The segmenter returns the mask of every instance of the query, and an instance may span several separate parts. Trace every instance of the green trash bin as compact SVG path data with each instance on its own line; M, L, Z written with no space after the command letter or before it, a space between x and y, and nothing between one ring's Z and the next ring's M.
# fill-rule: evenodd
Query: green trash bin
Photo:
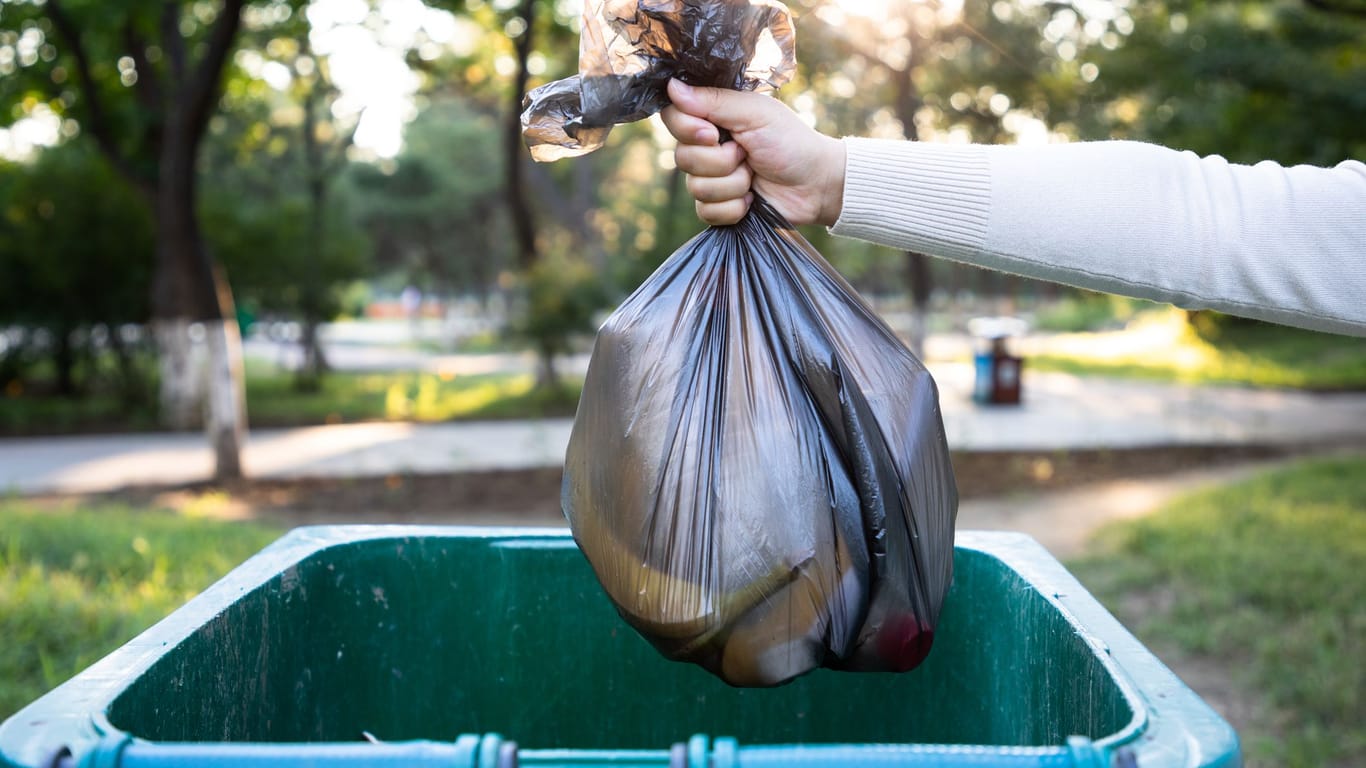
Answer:
M119 768L286 765L603 766L676 766L683 768L811 765L1176 767L1239 765L1238 742L1232 729L1129 634L1040 545L1018 534L959 532L954 579L931 656L920 668L902 675L816 672L778 689L733 689L694 666L665 661L616 615L566 530L550 529L348 526L298 529L251 559L172 615L0 725L0 765L33 767L59 765Z

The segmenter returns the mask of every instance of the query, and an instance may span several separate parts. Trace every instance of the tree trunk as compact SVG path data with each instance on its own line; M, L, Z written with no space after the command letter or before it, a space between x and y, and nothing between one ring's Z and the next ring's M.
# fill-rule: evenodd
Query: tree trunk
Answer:
M321 323L315 318L306 315L303 322L301 338L302 356L301 365L296 373L295 386L298 391L317 392L321 387L323 377L330 368L319 338L319 330Z
M505 125L504 142L507 199L516 245L517 267L528 270L536 260L535 225L525 191L525 175L524 171L525 153L521 131L520 113L529 77L528 62L531 51L536 0L522 0L519 15L525 26L521 35L513 41L517 60L516 77Z
M158 402L160 420L164 426L180 431L190 430L201 424L201 411L203 399L203 388L195 373L202 368L193 360L195 347L191 338L191 321L185 317L175 318L153 318L152 326L157 349L159 378Z
M75 362L75 356L72 344L72 330L63 324L53 330L53 350L52 361L55 369L57 394L63 397L73 397L76 393L74 374Z
M6 342L0 350L0 389L8 389L16 382L22 387L22 378L28 366L29 348L28 329L20 328L13 328L7 338L0 338L0 341Z
M242 390L242 349L229 287L219 270L214 269L199 231L195 201L194 152L190 129L174 113L164 132L156 200L157 268L153 292L153 313L162 369L161 405L164 422L173 427L184 428L195 423L200 413L215 455L215 480L228 480L242 477L240 450L245 427L245 405ZM192 337L189 330L197 322L204 331L199 341ZM206 346L206 354L201 357L194 352L198 341Z
M1019 310L1019 298L1021 282L1019 277L1012 273L1003 273L1003 280L1004 285L1002 299L999 303L999 314L1008 315L1015 315Z
M477 212L479 219L490 224L475 233L475 245L481 255L471 259L469 263L470 285L479 303L481 315L486 318L490 317L491 305L491 296L498 264L493 263L493 255L496 250L493 239L498 231L494 223L497 213L496 205L486 200L478 204Z
M142 36L147 30L125 16L122 30L139 71L137 86L138 109L146 114L143 131L121 140L104 107L105 94L92 77L90 60L80 38L81 25L70 17L59 0L47 0L46 13L74 56L76 83L86 110L80 124L117 170L142 190L151 204L156 225L156 267L152 290L152 324L160 355L162 421L183 428L194 423L204 398L201 382L208 383L210 438L217 457L218 478L240 476L240 440L245 423L241 383L241 347L230 291L224 279L213 268L197 227L195 163L198 148L218 101L223 70L239 30L244 0L224 0L205 37L189 52L180 26L181 3L165 1L160 16L161 50L167 63L164 69L144 66ZM199 323L203 329L210 364L206 373L196 363L196 344L189 331ZM129 146L140 147L134 154L124 154Z
M303 100L304 116L302 135L308 178L309 205L308 222L307 262L301 299L301 309L303 329L301 337L302 364L296 375L295 388L305 391L318 391L326 368L318 336L318 327L322 320L323 289L321 277L321 264L323 256L324 218L327 192L326 173L320 147L316 136L317 83L305 93ZM306 36L302 45L307 46Z
M241 460L241 448L246 432L243 358L239 326L233 317L205 322L208 347L208 401L206 428L210 444L215 454L215 481L238 479L244 476Z
M556 392L560 386L560 381L555 365L555 350L548 345L538 345L538 355L536 379L536 387L545 392Z
M526 155L521 134L520 112L529 79L528 63L532 45L536 0L522 0L518 13L525 26L522 34L513 41L517 60L516 77L505 125L504 141L507 202L516 243L517 266L525 273L533 268L537 260L535 223L525 188L524 164ZM552 388L558 385L554 367L554 351L541 345L538 349L538 388ZM528 300L525 311L534 311Z
M909 292L911 300L911 323L908 344L913 354L922 359L925 355L925 342L928 310L932 288L931 270L929 259L925 254L907 251L906 272Z
M595 207L598 186L594 166L595 155L576 161L573 166L573 205L578 213L574 219L573 233L589 261L595 269L605 272L610 258L595 236L590 213Z
M147 404L145 383L138 368L138 362L135 350L130 349L123 338L118 323L112 323L107 326L109 346L116 359L117 369L117 395L119 403L126 409L139 409Z

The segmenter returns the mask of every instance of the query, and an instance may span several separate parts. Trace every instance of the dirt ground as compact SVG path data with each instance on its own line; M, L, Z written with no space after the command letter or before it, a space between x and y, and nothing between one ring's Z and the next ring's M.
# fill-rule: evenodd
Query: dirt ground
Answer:
M40 502L115 501L230 519L257 519L287 527L312 524L367 523L406 523L564 525L559 500L562 471L556 467L543 469L445 474L407 474L362 478L260 479L222 485L203 483L177 486L135 487L86 496L48 496L35 499ZM963 501L1078 489L1103 481L1163 476L1194 469L1227 466L1284 456L1286 449L1194 446L1190 447L1062 452L958 452L953 458L960 497Z

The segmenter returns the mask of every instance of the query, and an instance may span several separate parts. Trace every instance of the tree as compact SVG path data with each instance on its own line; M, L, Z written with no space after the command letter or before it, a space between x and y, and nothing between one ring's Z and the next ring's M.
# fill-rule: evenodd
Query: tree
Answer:
M935 52L928 44L938 31L935 25L914 23L921 17L934 18L932 14L914 14L911 7L899 5L888 9L886 19L853 18L847 26L841 26L843 47L850 51L888 83L892 96L892 112L902 138L916 141L921 138L916 115L925 104L912 73L918 68L923 69L928 59ZM912 351L923 357L926 320L932 285L927 255L907 250L907 281L912 301L912 327L909 342Z
M783 96L827 133L901 138L999 143L1059 140L1079 136L1078 123L1090 112L1092 71L1084 66L1079 53L1103 40L1119 42L1116 24L1124 25L1124 5L1108 3L1079 4L1004 0L1000 2L868 3L795 0L800 20L799 78ZM990 274L961 265L909 255L904 267L914 307L923 307L935 284L959 285L974 272L979 282ZM857 255L864 246L835 243L832 257L839 259L841 250ZM1013 289L1018 278L1008 278Z
M151 291L152 324L160 352L162 417L172 426L183 428L195 422L200 381L208 381L206 427L216 456L215 475L221 479L241 476L240 445L245 426L241 352L230 288L206 248L197 215L199 150L219 97L223 72L239 30L244 0L105 3L94 0L49 0L39 3L10 0L0 7L0 25L38 40L38 55L21 60L20 70L0 82L0 105L18 108L20 117L40 102L91 138L112 166L137 190L155 221L155 265ZM192 364L191 328L203 327L209 352L207 377ZM11 108L4 119L16 117Z
M1366 7L1359 3L1280 0L1253 2L1170 0L1136 5L1131 11L1134 28L1122 46L1090 52L1101 74L1095 84L1105 109L1099 110L1091 134L1153 141L1203 154L1219 154L1234 162L1253 163L1268 159L1286 163L1336 164L1344 159L1366 155L1366 104L1361 83L1366 82Z
M577 68L576 30L560 4L539 0L519 0L507 3L480 4L469 10L463 2L432 0L429 4L471 17L487 29L504 32L486 36L486 44L465 55L427 67L433 71L459 72L465 77L443 78L472 106L499 117L503 180L501 191L511 231L514 262L523 275L522 316L517 325L526 334L535 335L540 362L538 383L544 387L555 387L553 359L571 329L563 324L560 309L581 307L593 294L564 283L563 295L551 301L547 293L562 289L545 279L539 260L553 247L567 268L579 275L578 267L569 268L571 252L606 262L591 223L598 192L593 173L596 163L576 162L567 181L553 171L532 165L522 137L520 118L524 96L542 77L561 76ZM489 71L498 71L500 59L510 62L510 74L503 80L489 77Z
M328 366L318 336L319 325L337 311L336 284L359 276L362 259L356 236L360 233L348 222L346 201L338 199L333 189L345 168L359 118L337 119L331 109L339 94L330 77L330 62L313 55L309 25L300 13L281 19L278 7L274 14L265 9L249 9L242 49L232 67L217 128L210 132L205 166L213 171L216 189L228 191L236 200L218 199L217 221L226 225L210 238L211 243L255 244L253 249L218 250L222 262L232 267L234 288L246 286L249 296L262 309L283 312L301 319L302 363L296 372L295 383L300 390L317 390ZM227 228L238 217L245 231L236 234ZM262 76L267 67L274 67L269 84ZM247 280L236 274L239 268L248 270Z
M375 244L377 260L382 266L407 273L407 280L444 293L468 292L486 298L513 248L501 215L503 207L501 145L495 118L474 110L465 102L450 96L428 105L405 129L404 148L388 168L358 162L348 173L349 187L354 190L357 218L365 226Z
M561 383L554 364L556 357L570 352L570 341L577 334L592 331L595 314L606 303L607 291L598 273L582 261L568 258L561 253L543 255L531 270L524 274L526 310L514 326L518 334L534 343L538 356L537 385L543 392L558 393Z
M87 386L98 337L118 360L119 394L127 406L140 402L143 384L121 333L122 325L146 323L149 312L147 286L151 265L152 239L150 218L126 187L86 142L72 142L42 151L32 163L0 163L0 220L5 236L0 238L0 300L0 326L14 323L21 332L6 357L46 351L53 364L57 394L70 397L80 394ZM0 387L22 374L22 360L13 357L9 370L0 375ZM77 369L84 360L86 370L83 382Z
M304 337L311 317L313 323L333 317L341 310L341 287L365 273L367 242L351 215L352 206L341 196L331 192L316 222L314 202L302 190L302 178L281 179L290 187L257 199L244 198L239 185L230 183L205 195L202 211L205 236L220 259L231 271L235 295L257 311L301 319ZM320 385L321 370L310 368L306 345L302 367L295 371L295 387L308 392Z
M1096 82L1098 96L1106 100L1089 127L1090 136L1144 140L1249 164L1271 159L1287 165L1302 163L1331 166L1345 159L1366 157L1366 105L1361 84L1366 81L1366 5L1353 1L1277 0L1256 3L1172 0L1141 4L1132 10L1133 29L1122 46L1090 52L1102 76ZM1187 313L1190 324L1202 335L1218 333L1223 326L1256 322L1208 311Z

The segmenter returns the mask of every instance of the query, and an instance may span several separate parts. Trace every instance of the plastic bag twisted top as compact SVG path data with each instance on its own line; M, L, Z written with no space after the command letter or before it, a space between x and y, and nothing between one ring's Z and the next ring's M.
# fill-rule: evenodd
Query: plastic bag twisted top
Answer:
M522 117L523 134L534 159L542 162L584 154L601 147L613 125L644 119L668 105L666 85L672 77L694 85L759 91L777 88L790 79L795 69L795 32L788 8L775 0L586 0L582 21L579 74L541 86L525 96Z

